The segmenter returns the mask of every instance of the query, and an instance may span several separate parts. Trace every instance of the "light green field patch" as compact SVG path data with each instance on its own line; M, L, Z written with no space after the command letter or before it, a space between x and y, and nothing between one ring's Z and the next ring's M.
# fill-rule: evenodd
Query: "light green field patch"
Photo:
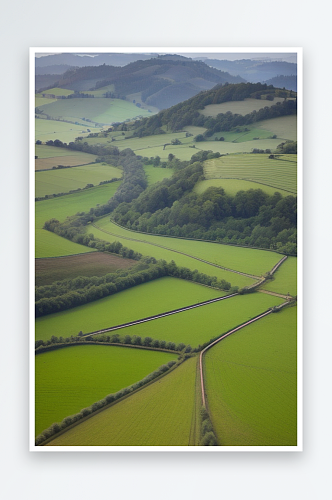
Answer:
M207 105L204 109L199 112L205 116L209 116L216 117L218 114L230 112L234 114L246 115L254 111L257 111L265 107L271 107L279 102L283 102L285 100L282 98L276 98L275 97L273 101L253 99L251 98L247 98L242 101L232 101L219 104L215 104Z
M190 438L192 423L192 417L195 406L195 392L196 358L191 358L157 381L120 402L81 423L49 443L50 446L189 446Z
M115 88L113 84L111 84L104 87L102 87L97 90L89 90L85 92L91 95L94 95L94 97L106 97L103 95L107 92L114 92Z
M197 147L203 150L211 150L214 152L220 152L221 154L244 153L251 153L253 149L259 149L264 150L269 149L272 153L280 143L280 139L260 139L258 140L249 140L242 142L236 142L236 143L224 141L205 141L197 143Z
M224 270L219 268L192 258L190 256L182 255L173 251L173 250L161 248L145 241L138 241L132 238L127 238L116 235L112 235L89 224L86 231L93 234L97 238L110 242L118 241L129 248L140 253L144 256L153 256L158 260L163 259L170 263L173 259L178 266L187 267L192 270L197 270L210 276L214 276L227 281L233 286L243 287L254 283L254 279Z
M37 97L36 95L35 100L35 107L41 108L40 107L46 104L49 104L53 102L55 102L58 100L55 98L49 98Z
M116 122L134 118L140 115L145 116L150 114L146 111L140 109L133 104L119 99L99 98L77 98L73 99L58 100L50 104L41 106L40 109L45 113L53 118L64 118L72 120L86 118L98 123L109 124Z
M67 156L72 156L74 157L78 155L83 156L90 160L91 164L95 160L96 156L88 153L80 152L72 150L65 148L43 145L35 145L35 154L39 159L53 158Z
M84 346L73 346L37 355L35 359L36 391L35 401L36 415L35 422L36 436L55 422L60 422L67 416L77 413L82 409L105 397L142 379L162 365L178 357L174 354L140 349L95 345L88 345Z
M35 139L44 142L57 139L67 143L72 142L79 136L86 137L89 133L86 129L90 127L88 125L82 126L71 123L64 122L52 120L40 119L35 119Z
M297 438L297 401L296 308L292 307L262 319L248 326L217 344L205 354L206 391L213 424L219 443L224 446L295 446Z
M69 310L37 318L36 323L36 339L48 340L52 335L66 337L78 334L79 330L86 334L98 330L140 319L183 307L214 298L222 296L223 292L183 280L169 277L165 277L139 285L116 294ZM123 330L116 332L122 335Z
M274 280L266 282L262 287L262 289L282 294L287 294L289 293L292 297L297 295L297 257L289 257L283 263L273 276L274 276Z
M195 257L227 268L256 276L260 276L264 274L268 271L281 259L281 255L273 252L225 245L217 243L182 239L170 237L151 235L128 230L115 224L109 220L109 217L104 217L96 223L98 228L121 237L126 237L135 240L140 240L149 244L160 245L173 252L173 258L177 263L177 259L184 258L188 260L188 267L196 265L198 266L201 262L197 260L191 263L191 257ZM232 273L228 273L228 278L235 281L239 275ZM210 265L210 275L214 275L218 268ZM151 253L160 249L151 247ZM127 245L131 246L134 241L129 243L129 239ZM182 255L175 252L180 252L187 255Z
M194 136L201 134L204 134L207 130L208 129L204 127L192 126L189 125L184 127L184 130L190 133Z
M269 159L269 155L265 154L245 154L241 155L228 155L215 159L204 161L204 174L206 179L227 178L236 178L261 183L276 189L281 189L295 195L297 190L297 155L281 155L275 159Z
M62 222L70 215L74 215L79 212L87 211L98 204L106 203L115 193L122 181L118 181L113 183L107 184L79 192L48 200L36 202L35 207L36 243L36 258L43 257L54 257L58 256L89 252L95 250L84 246L79 245L46 230L42 229L45 222L49 219L54 218Z
M276 134L280 138L287 140L296 141L297 139L297 115L290 115L267 120L260 121L256 125L257 128L271 132L272 135Z
M144 157L149 157L147 158L159 156L161 159L161 161L167 161L168 157L170 153L174 155L177 158L182 161L189 161L193 154L197 153L200 150L197 148L192 148L188 146L184 145L180 145L176 146L167 146L164 150L163 146L150 147L143 149L136 150L135 153Z
M149 186L157 182L161 181L165 178L170 178L173 174L173 170L168 168L163 168L155 167L152 165L144 165L144 170L147 177L148 183Z
M280 304L285 301L277 297L261 293L255 293L253 294L241 295L210 304L197 308L148 322L128 327L122 330L122 335L135 335L143 337L149 336L155 339L169 341L177 343L181 342L196 347L220 336L233 328L272 307Z
M109 180L122 177L122 172L120 169L100 163L94 163L94 164L72 168L51 170L36 172L35 176L36 192L36 197L42 197L46 195L61 193L67 193L71 190L74 190L79 188L83 189L88 184L98 184L103 181Z
M67 96L72 94L75 92L72 90L65 89L59 88L52 88L38 94L38 96L43 96L43 94L52 94L56 96Z
M210 180L199 181L195 186L194 190L197 194L201 194L211 187L223 188L226 194L231 196L235 196L238 191L243 190L245 191L251 189L260 189L264 192L269 195L273 195L277 191L283 196L289 196L289 192L267 186L263 184L258 183L244 180L234 179L208 179Z

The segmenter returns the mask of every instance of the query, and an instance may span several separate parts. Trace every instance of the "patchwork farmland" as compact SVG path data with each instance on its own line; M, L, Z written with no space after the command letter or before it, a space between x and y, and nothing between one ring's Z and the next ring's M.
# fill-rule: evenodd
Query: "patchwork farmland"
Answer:
M296 93L259 84L239 83L214 87L160 112L149 104L144 92L127 82L120 100L118 83L92 77L36 93L35 166L35 427L36 446L70 447L75 446L175 446L264 447L297 446L297 344L296 311L297 289L296 230L297 165L296 142ZM199 361L201 350L235 329L233 333L204 351L201 373ZM170 82L179 69L168 71ZM236 330L258 316L260 320Z

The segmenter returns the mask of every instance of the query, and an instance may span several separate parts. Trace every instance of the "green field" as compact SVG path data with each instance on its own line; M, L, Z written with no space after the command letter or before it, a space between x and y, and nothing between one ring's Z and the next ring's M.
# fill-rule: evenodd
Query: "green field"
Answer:
M100 98L76 98L70 99L58 100L49 104L38 106L41 111L55 119L64 119L73 120L85 118L97 123L108 124L134 118L138 116L150 116L150 113L137 107L133 104L123 100L118 99ZM91 128L88 122L87 127Z
M163 236L150 235L142 233L131 231L116 225L109 220L109 217L105 217L96 222L99 229L113 233L120 237L125 237L147 242L151 248L150 255L156 255L158 251L161 258L168 258L162 256L164 252L173 251L171 260L174 259L176 263L181 260L181 265L185 265L185 258L188 263L187 267L203 265L209 265L196 260L192 261L191 256L203 259L211 263L223 266L228 268L257 276L260 276L268 271L280 260L282 256L276 253L269 251L238 247L216 243L182 239ZM234 280L245 278L245 277L227 272L227 278ZM218 268L209 266L210 270L208 274L213 275L220 270ZM128 240L127 245L131 248L138 242ZM153 244L160 245L165 247L169 250L153 246ZM95 228L89 227L89 231L94 232ZM183 255L174 252L181 252L189 256ZM105 240L108 235L105 233Z
M89 134L87 128L94 130L93 126L87 124L83 126L65 122L53 120L39 119L35 119L35 140L39 140L45 142L49 140L53 140L57 139L67 143L72 142L76 139L75 138L80 136L85 137Z
M48 340L52 335L66 337L78 334L80 330L85 334L101 329L140 319L217 297L222 296L223 292L183 280L169 277L165 277L142 284L96 301L61 312L37 318L36 323L36 339ZM115 333L122 335L124 330Z
M56 158L56 157L71 156L75 157L79 155L83 157L83 156L90 160L90 163L95 162L96 156L91 154L59 147L43 145L35 145L35 154L39 159Z
M36 389L35 407L36 411L36 436L55 422L60 422L67 416L77 413L82 409L105 397L142 379L162 365L178 358L175 354L139 349L110 346L84 345L80 346L73 346L37 355L35 359Z
M71 190L82 189L88 184L98 184L103 181L109 180L122 177L122 170L119 169L106 164L99 163L95 163L90 165L80 166L73 168L51 170L36 172L35 177L35 193L36 197L43 197L47 195L62 193L67 193Z
M81 423L49 443L50 446L185 446L191 445L191 437L193 421L192 417L195 409L195 392L196 358L191 358L167 375L131 396Z
M270 131L272 135L276 134L280 138L293 141L297 140L297 115L291 115L289 116L278 117L276 118L257 122L255 126L259 129Z
M36 95L35 100L35 107L41 108L40 107L46 104L49 104L53 102L55 102L58 100L55 98L45 98L41 96L40 97Z
M204 116L209 116L216 117L218 114L230 112L234 114L246 115L254 111L257 111L265 107L271 107L279 102L283 102L285 99L277 97L272 101L247 98L242 101L232 101L226 102L219 104L215 104L207 105L204 109L200 111Z
M102 276L108 273L112 273L118 269L125 269L138 263L136 261L107 253L98 251L77 255L70 255L65 257L38 259L35 260L35 282L36 286L47 285L59 280L72 279L81 276Z
M177 343L182 342L195 347L211 340L221 335L236 326L261 313L273 306L281 304L284 300L277 297L261 293L253 293L255 294L242 295L173 315L137 325L128 327L120 331L124 335L135 335L143 337L149 336L154 339L170 341Z
M297 257L288 257L287 259L280 267L273 276L274 276L274 280L266 282L261 288L266 290L271 291L282 294L286 294L288 293L293 296L297 295Z
M37 258L46 257L55 257L65 255L69 255L94 251L94 249L79 245L48 231L42 229L45 221L55 218L61 222L65 220L68 215L74 215L79 212L86 211L98 204L106 203L114 194L122 182L120 181L107 184L57 198L36 202L35 207L36 243L36 250L35 255Z
M144 165L144 169L148 182L149 186L157 182L161 181L165 178L169 178L173 175L173 170L168 168L163 168L155 167L152 165Z
M244 154L242 155L229 155L215 159L207 160L204 164L204 172L206 179L225 178L236 178L255 182L269 186L276 189L282 189L292 194L296 194L297 190L297 155L282 155L276 159L269 159L268 154Z
M195 186L194 190L197 194L201 194L211 187L223 188L226 194L231 196L235 196L238 191L243 190L245 191L251 189L262 189L262 191L269 195L273 195L277 191L283 196L289 196L289 192L267 186L265 184L261 184L254 182L244 180L236 179L208 179L210 180L199 181Z
M35 95L42 98L43 94L52 94L56 96L67 96L72 94L75 92L72 90L65 89L56 87L49 89L48 89Z
M227 446L295 446L297 441L296 420L297 371L296 346L296 307L292 307L262 319L227 338L208 350L205 356L206 392L213 425L220 445Z

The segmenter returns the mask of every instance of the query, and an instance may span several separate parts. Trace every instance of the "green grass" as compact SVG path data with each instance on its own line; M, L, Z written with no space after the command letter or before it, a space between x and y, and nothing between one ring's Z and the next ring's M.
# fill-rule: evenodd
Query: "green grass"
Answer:
M292 307L262 319L227 338L208 350L205 356L206 391L213 424L220 445L229 446L296 446L296 396L297 392L296 357L296 308Z
M59 88L53 88L46 90L37 94L41 98L43 94L52 94L56 96L67 96L72 94L75 92L72 90L65 89Z
M107 395L113 393L142 379L162 365L178 357L174 354L130 348L110 346L88 345L84 346L73 346L37 355L35 359L36 389L35 405L36 411L35 427L37 436L54 422L60 422L67 416L77 413L84 408L103 398Z
M35 107L41 108L40 107L46 104L49 104L53 102L55 102L58 100L55 98L49 98L37 97L36 95L35 100Z
M74 215L79 212L86 211L98 204L106 203L114 194L122 181L107 184L72 194L67 195L57 198L36 202L35 207L36 241L36 258L47 257L54 257L88 252L94 250L82 245L79 245L48 231L42 229L45 221L55 218L61 222L65 220L68 215Z
M134 118L138 116L150 116L150 113L137 107L133 104L123 100L118 99L100 98L76 98L74 99L58 100L50 104L38 106L43 112L55 119L63 118L72 120L86 118L98 123L109 124L116 122ZM86 127L91 128L88 123L87 123Z
M231 142L221 141L207 141L196 143L198 148L205 150L211 150L214 152L220 152L220 154L245 153L251 153L253 149L260 149L264 150L269 149L273 152L277 147L281 141L280 139L270 139L266 138L266 139L253 140L249 140L242 142L235 143ZM222 133L219 135L223 135Z
M266 282L262 287L262 289L275 292L282 294L286 294L288 293L293 296L297 295L297 257L288 257L286 261L279 268L274 275L274 280Z
M234 114L246 115L254 111L257 111L265 107L271 107L279 102L283 102L285 100L282 98L276 98L272 101L247 98L242 101L232 101L219 104L215 104L207 105L201 112L205 116L209 116L216 117L220 113L225 113L230 112Z
M207 265L184 255L175 253L175 250L228 268L257 276L260 276L268 271L281 259L280 255L273 252L232 246L215 243L181 239L162 236L149 235L128 230L118 226L111 222L108 216L96 222L99 228L112 233L120 237L126 237L167 247L168 250L161 249L150 244L150 255L158 254L162 258L167 258L162 256L164 252L168 252L173 250L172 257L176 262L181 261L181 265L188 263L187 267L198 266L201 264ZM234 280L243 278L242 276L227 272L227 277ZM217 272L218 268L209 266L210 270L209 274ZM127 246L131 247L138 242L128 240ZM89 227L89 231L93 232L94 228ZM106 238L108 233L104 233Z
M85 137L88 135L87 128L89 128L93 131L96 131L100 129L95 129L90 125L76 125L72 123L63 122L59 121L42 119L35 119L35 140L40 140L44 142L57 139L67 143L72 142L76 139L75 138L80 136Z
M36 259L35 266L35 281L37 286L50 284L56 281L75 278L81 276L102 276L108 273L111 273L119 269L125 269L138 263L136 261L103 252L91 252L79 255L72 255L65 257L56 258Z
M96 155L92 155L87 153L71 150L70 149L51 146L41 145L35 145L35 155L40 159L53 158L67 156L71 156L75 157L79 155L81 157L85 157L90 160L90 163L94 162L96 158Z
M216 159L208 160L204 163L204 172L206 179L227 178L236 178L261 183L276 189L282 189L292 194L296 194L297 188L297 155L283 155L276 159L269 159L267 154L244 154L242 155L230 155L221 157Z
M121 335L135 335L143 337L149 336L154 339L170 341L177 343L181 342L196 347L219 336L240 324L263 312L269 308L282 303L284 300L277 297L261 293L253 293L255 294L242 295L173 315L137 325L128 327L121 331Z
M74 190L79 188L83 189L88 184L98 184L102 181L110 180L114 178L118 178L122 177L122 172L120 169L101 163L94 163L94 164L72 168L51 170L36 172L35 177L36 191L36 197L43 197L46 195L61 193L67 193L71 190Z
M297 141L297 115L290 115L262 121L256 123L256 128L269 131L273 135L275 134L279 137L283 139L288 140Z
M107 92L114 92L115 88L113 84L111 84L96 90L92 90L94 91L89 90L85 92L96 97L104 97L103 94L105 94Z
M201 194L211 187L224 188L226 194L231 196L235 196L238 191L243 190L245 191L251 189L260 189L269 195L273 195L277 191L283 196L288 196L291 194L289 192L279 189L273 188L264 184L257 183L255 182L237 179L208 179L210 180L199 181L195 186L194 190L197 194Z
M196 358L191 358L174 370L159 380L122 401L81 423L49 443L50 446L168 446L188 446L190 442L190 437L192 426L192 417L195 405L195 390Z
M223 292L183 280L169 277L165 277L145 283L93 302L61 312L37 318L36 323L36 339L48 339L53 335L66 337L77 334L80 330L85 334L97 330L121 324L150 316L221 296ZM122 334L123 330L116 332Z
M148 183L148 185L151 185L157 182L161 181L165 178L169 178L173 175L173 170L168 168L163 168L155 167L152 165L144 165L144 170L147 177Z

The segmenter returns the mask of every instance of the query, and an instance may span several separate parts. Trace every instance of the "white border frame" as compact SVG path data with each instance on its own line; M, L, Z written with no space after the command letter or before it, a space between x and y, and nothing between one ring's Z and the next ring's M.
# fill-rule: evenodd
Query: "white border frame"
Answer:
M93 452L99 451L104 452L172 452L176 451L183 452L268 452L303 451L303 51L302 47L41 47L30 47L29 76L29 333L29 451L46 452L80 452L84 451ZM35 55L45 53L73 53L146 53L150 54L187 53L256 53L297 53L297 87L298 103L297 126L298 156L297 172L298 204L298 255L297 259L298 275L298 280L297 355L297 446L220 446L216 447L152 446L60 446L47 447L35 445L35 359L34 348L35 330L34 303L35 269L35 175L34 154L35 142L35 121L34 117L35 101Z

